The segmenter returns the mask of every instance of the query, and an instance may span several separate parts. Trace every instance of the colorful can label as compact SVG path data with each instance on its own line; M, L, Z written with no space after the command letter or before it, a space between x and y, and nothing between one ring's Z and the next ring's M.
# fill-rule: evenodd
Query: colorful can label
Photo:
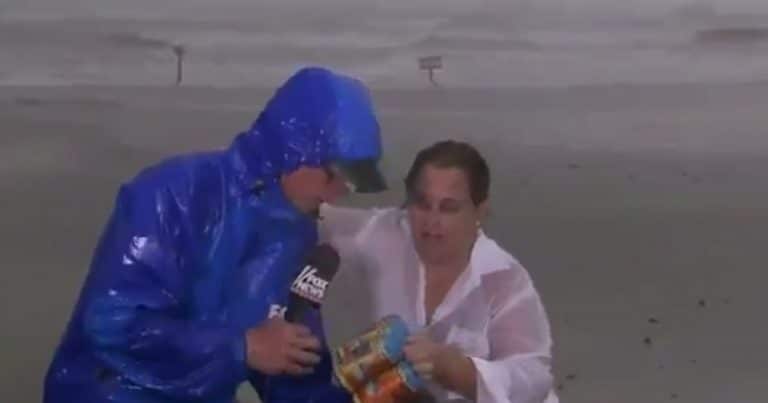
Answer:
M354 399L356 403L400 403L412 400L418 396L418 392L422 387L421 382L411 366L405 362L402 362L396 366L392 367L381 374L373 381L369 381L362 387L356 390L354 394Z
M338 379L348 390L353 391L365 385L367 381L375 378L397 364L402 358L403 350L408 334L407 327L400 317L390 316L378 322L363 334L336 349L334 353L335 368Z
M384 346L394 355L400 353L403 345L408 335L408 329L404 321L399 316L391 315L382 319L369 328L362 334L339 347L336 351L339 359L343 361L350 361L355 359L370 352L369 345L380 343L384 340L390 345ZM392 356L396 359L400 358Z

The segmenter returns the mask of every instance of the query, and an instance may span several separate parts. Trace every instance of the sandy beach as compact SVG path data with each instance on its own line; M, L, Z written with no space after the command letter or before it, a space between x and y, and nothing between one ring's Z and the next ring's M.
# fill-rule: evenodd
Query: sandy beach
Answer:
M768 135L768 84L696 85L619 85L510 90L456 89L375 90L374 94L385 134L386 172L395 187L382 197L356 199L350 204L371 206L397 203L403 195L398 185L417 148L446 137L471 140L487 155L493 168L492 215L486 229L527 266L550 312L556 344L555 368L562 401L576 403L651 402L740 403L765 402L768 354L762 346L768 329L760 317L764 283L765 229L768 224ZM225 146L236 132L248 126L272 90L192 88L63 86L59 87L3 87L0 91L0 182L3 206L1 291L4 342L0 350L7 371L0 381L0 400L7 402L40 402L42 377L70 312L118 185L145 165L175 153ZM341 311L328 305L330 324L339 322ZM352 330L333 327L329 333L337 340Z

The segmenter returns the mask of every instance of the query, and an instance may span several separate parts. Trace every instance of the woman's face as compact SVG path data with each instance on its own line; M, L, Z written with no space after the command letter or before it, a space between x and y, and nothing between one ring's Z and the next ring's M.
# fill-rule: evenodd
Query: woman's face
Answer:
M460 260L467 258L477 236L479 223L485 213L487 201L476 207L471 198L468 178L464 171L458 168L443 168L425 163L417 179L412 193L409 197L407 208L409 223L413 234L416 250L423 263L439 265L466 264Z

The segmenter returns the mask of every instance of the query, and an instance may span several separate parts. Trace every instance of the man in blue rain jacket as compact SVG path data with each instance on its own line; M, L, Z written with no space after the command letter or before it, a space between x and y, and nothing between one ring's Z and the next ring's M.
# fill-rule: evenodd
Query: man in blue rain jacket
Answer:
M233 403L238 385L249 380L266 402L344 402L349 396L331 383L331 365L318 312L303 325L289 323L279 318L287 303L290 284L301 268L302 262L317 241L315 216L320 204L341 196L349 186L358 193L384 190L384 181L376 166L381 153L379 128L367 90L359 81L322 68L305 68L296 73L275 93L250 129L238 135L226 150L174 157L148 168L120 188L112 214L98 245L81 295L45 379L44 403L156 403L179 402Z

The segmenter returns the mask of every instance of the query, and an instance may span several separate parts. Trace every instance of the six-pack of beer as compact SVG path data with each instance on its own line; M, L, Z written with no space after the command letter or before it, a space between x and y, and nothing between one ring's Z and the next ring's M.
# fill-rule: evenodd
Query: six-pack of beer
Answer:
M416 397L418 392L423 388L423 383L414 370L411 364L404 359L403 349L409 335L409 329L400 316L392 315L381 319L359 336L335 349L333 356L337 380L353 395L356 403L391 403L408 401Z

